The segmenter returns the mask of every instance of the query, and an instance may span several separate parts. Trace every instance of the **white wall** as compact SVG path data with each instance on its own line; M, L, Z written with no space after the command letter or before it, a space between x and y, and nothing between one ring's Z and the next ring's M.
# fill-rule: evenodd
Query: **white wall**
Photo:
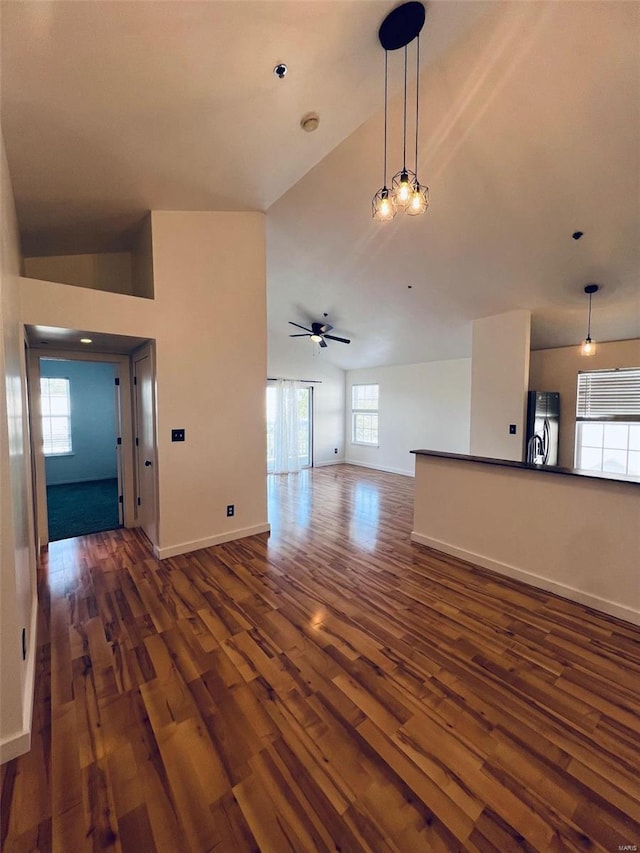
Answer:
M35 655L35 617L36 609L35 552L27 423L24 342L20 320L19 287L20 260L18 231L13 196L4 147L2 140L0 187L1 214L0 311L1 315L0 374L3 390L0 394L0 761L5 761L29 749L30 741ZM22 629L26 631L27 660L22 659Z
M593 357L585 358L580 355L580 345L531 352L529 386L532 390L555 391L560 392L559 466L574 467L575 422L577 387L577 376L579 371L627 367L640 367L640 339L633 340L598 343L596 353Z
M471 363L469 358L426 363L362 369L346 371L346 412L347 462L403 474L413 475L415 462L411 450L422 448L462 453L469 453L469 434ZM379 383L379 444L378 448L353 444L351 440L351 389L353 384Z
M525 469L517 469L470 461L418 456L416 467L413 540L627 620L640 624L640 584L637 579L640 556L640 528L638 521L640 485Z
M156 551L164 557L267 529L265 427L266 336L264 214L253 213L177 212L152 212L153 256L155 299L146 299L27 279L21 281L22 315L25 323L135 336L156 340L159 530ZM171 428L185 428L186 442L171 443ZM236 505L236 517L226 518L225 509L230 502Z
M286 330L281 336L270 336L268 343L268 376L272 378L319 380L313 386L314 411L313 424L313 458L314 466L321 466L345 461L344 407L345 403L345 371L331 364L318 346L302 338L290 339Z
M531 316L529 311L518 310L473 321L472 356L471 415L470 453L474 455L520 461L523 457L524 435L526 428L526 392L528 388ZM516 435L509 434L509 424L516 424Z
M156 340L160 522L159 550L164 556L175 550L203 546L219 536L255 532L266 527L266 440L265 436L266 328L265 217L258 213L152 212L155 301L158 306ZM170 442L171 428L185 427L185 443ZM235 518L226 519L226 504L235 504Z

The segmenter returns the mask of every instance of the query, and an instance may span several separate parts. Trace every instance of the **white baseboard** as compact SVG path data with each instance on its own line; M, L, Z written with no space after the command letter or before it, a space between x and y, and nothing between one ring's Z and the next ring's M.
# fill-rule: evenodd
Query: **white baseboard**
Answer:
M535 587L549 592L634 624L640 625L640 612L636 610L552 580L547 578L490 558L429 537L419 533L412 531L410 539L414 542L469 562L503 575L516 579Z
M0 740L0 765L29 751L31 747L31 740L35 686L35 677L37 642L37 611L38 605L37 596L33 596L29 633L29 646L27 652L27 666L25 676L25 684L23 700L23 727L21 731Z
M413 478L415 476L413 471L375 465L349 459L345 459L343 463L361 467L396 474Z
M171 546L160 548L154 545L153 548L155 556L159 559L164 559L197 550L262 533L270 532L270 524L264 523L245 528L230 531L203 539Z
M336 458L328 461L316 462L314 463L313 467L323 467L335 465L340 464L345 464L345 458Z

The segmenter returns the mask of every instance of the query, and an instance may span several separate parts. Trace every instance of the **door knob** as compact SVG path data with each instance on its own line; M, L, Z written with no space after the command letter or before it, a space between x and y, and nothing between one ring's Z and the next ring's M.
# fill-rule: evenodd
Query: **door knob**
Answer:
M152 463L150 460L146 460L144 464L146 468L147 467L149 467L153 464Z

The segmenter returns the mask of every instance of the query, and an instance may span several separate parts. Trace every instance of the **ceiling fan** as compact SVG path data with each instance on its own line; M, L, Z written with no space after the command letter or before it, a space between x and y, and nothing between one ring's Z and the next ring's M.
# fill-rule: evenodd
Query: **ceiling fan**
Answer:
M309 337L314 342L319 343L320 347L324 348L328 346L325 339L341 342L349 345L351 341L348 339L328 334L334 327L326 323L312 322L310 329L299 324L289 321L290 324L298 328L305 330L306 334L291 334L290 337Z

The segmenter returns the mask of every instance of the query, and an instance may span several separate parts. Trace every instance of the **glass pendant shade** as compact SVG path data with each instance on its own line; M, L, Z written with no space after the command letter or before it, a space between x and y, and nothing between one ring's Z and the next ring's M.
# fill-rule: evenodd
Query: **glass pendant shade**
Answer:
M396 206L395 201L387 187L384 187L375 194L372 204L372 214L374 219L378 221L388 221L394 218L396 211Z
M581 355L587 357L595 355L596 351L596 342L589 337L584 340L581 346Z
M409 201L405 209L406 214L414 216L425 213L429 205L429 188L422 185L416 180L411 189Z

